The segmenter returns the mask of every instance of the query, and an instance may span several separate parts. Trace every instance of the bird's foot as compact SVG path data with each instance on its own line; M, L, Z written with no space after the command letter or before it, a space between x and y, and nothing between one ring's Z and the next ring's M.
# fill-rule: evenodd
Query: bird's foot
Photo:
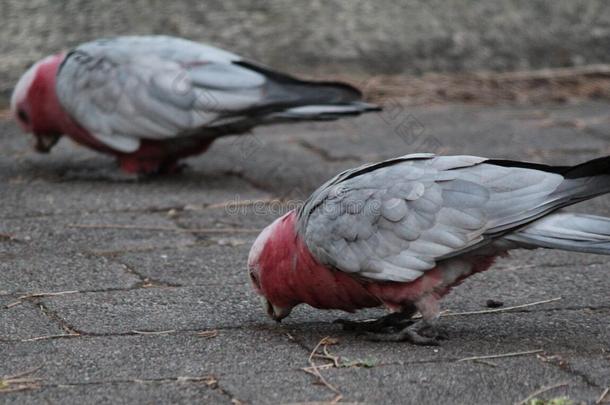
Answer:
M191 167L187 163L177 162L173 162L161 165L155 174L167 175L180 174L189 169Z
M144 159L140 159L130 156L119 157L118 162L120 167L123 172L131 174L136 174L142 178L153 178L162 175L181 174L189 166L174 159L168 160Z
M367 332L365 336L369 340L374 341L397 342L409 342L416 345L435 346L440 345L440 340L446 339L446 334L439 332L435 326L419 322L408 326L394 333L379 333Z
M449 336L447 332L435 325L426 324L421 326L418 332L421 336L425 336L426 337L435 339L439 341L442 340L448 340Z
M413 324L411 318L411 314L396 312L387 315L375 320L365 321L354 321L343 319L337 319L332 323L342 324L343 330L363 333L394 333L403 329L408 326Z

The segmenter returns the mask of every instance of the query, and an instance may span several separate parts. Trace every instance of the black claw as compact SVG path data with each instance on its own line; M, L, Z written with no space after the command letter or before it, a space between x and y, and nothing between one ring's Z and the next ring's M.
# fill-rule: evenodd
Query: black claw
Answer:
M382 334L367 332L365 335L368 340L379 342L407 342L411 343L415 345L430 346L439 346L440 342L435 338L426 337L419 334L415 331L408 328L402 330L393 334Z
M413 324L413 322L410 318L410 314L397 313L393 313L380 318L376 320L364 321L354 321L343 319L338 319L332 322L334 323L342 325L344 331L360 332L365 333L365 332L384 333L395 333Z

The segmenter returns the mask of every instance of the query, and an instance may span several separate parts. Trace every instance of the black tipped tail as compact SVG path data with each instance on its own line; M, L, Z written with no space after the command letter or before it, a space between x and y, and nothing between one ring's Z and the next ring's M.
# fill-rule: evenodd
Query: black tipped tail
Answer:
M591 177L603 175L610 175L610 156L598 158L572 167L567 168L563 174L567 178L572 179L576 178Z
M265 97L261 105L254 109L264 114L268 120L329 120L347 116L351 116L373 111L380 111L381 107L364 102L362 92L355 87L345 83L337 82L311 81L301 80L246 61L239 61L235 63L264 75L268 80L265 86Z

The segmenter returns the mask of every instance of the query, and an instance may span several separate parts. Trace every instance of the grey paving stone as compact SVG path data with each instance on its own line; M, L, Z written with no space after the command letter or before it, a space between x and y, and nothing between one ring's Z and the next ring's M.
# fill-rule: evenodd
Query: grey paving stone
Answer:
M51 252L47 251L37 251L33 254L27 254L1 255L0 268L0 295L13 294L48 293L65 291L84 290L96 290L129 288L140 282L140 278L128 272L123 265L115 263L104 257L95 257L78 253L67 255L62 252Z
M345 402L420 404L425 403L509 404L514 404L524 399L537 390L549 385L567 383L568 387L561 387L537 396L541 398L552 398L560 396L566 396L576 401L594 402L599 394L599 390L589 386L579 376L573 376L556 369L532 363L528 360L518 359L505 360L501 367L491 367L483 364L463 363L446 364L442 363L411 364L396 366L334 370L326 373L326 379L343 393Z
M174 285L202 285L244 284L248 282L246 267L247 258L251 243L251 239L243 239L239 237L226 237L218 236L213 240L190 247L158 250L153 252L131 253L120 255L116 259L146 278Z
M208 386L203 382L165 382L142 382L95 384L89 384L72 386L46 387L1 395L0 402L8 404L12 403L27 404L53 403L72 404L78 405L85 403L107 404L160 403L194 403L217 404L231 404L231 398Z
M127 333L132 331L197 330L215 329L221 327L238 327L246 323L256 323L263 319L265 314L257 310L260 306L251 293L248 285L226 283L200 287L166 288L154 288L98 293L89 293L45 299L43 302L77 330L89 333Z
M221 387L223 374L278 372L290 371L307 364L307 352L284 336L262 329L244 328L240 330L223 330L214 338L199 337L194 333L187 333L168 335L82 337L7 344L0 343L4 360L0 365L0 375L8 375L43 366L36 374L45 384L72 384L122 382L133 380L175 379L179 377L200 377L212 374L218 376Z
M587 381L600 387L610 387L610 373L607 371L610 366L610 353L608 350L596 356L568 355L565 359L565 368L574 373L577 373L583 376Z
M439 347L375 343L341 331L334 318L366 319L385 314L383 308L348 314L299 306L280 325L268 319L246 277L247 252L257 232L216 232L222 228L261 229L283 212L265 205L259 212L247 207L234 212L222 204L243 200L287 196L292 202L303 198L336 172L363 162L420 150L416 139L405 139L395 132L396 122L374 114L354 120L261 128L250 138L227 138L214 145L208 154L188 160L192 167L185 175L138 183L116 182L89 172L94 169L115 170L113 160L64 142L49 155L34 155L14 126L0 120L0 181L3 185L0 201L0 336L20 339L64 333L54 316L86 334L79 337L20 342L0 342L0 376L22 372L40 365L43 389L0 395L0 402L64 402L86 400L105 402L226 402L233 397L254 404L332 400L334 394L302 370L313 347L325 336L337 337L340 343L329 350L348 359L375 359L375 367L323 370L324 375L344 393L344 400L371 403L511 403L546 385L566 381L571 385L548 392L548 397L563 395L593 403L609 383L610 313L607 290L608 258L600 256L543 250L514 252L510 258L500 259L493 269L467 280L443 300L443 307L456 311L482 310L487 299L500 299L509 307L561 296L561 301L525 308L518 312L446 317L440 319L450 338ZM453 106L406 108L399 116L412 115L425 126L424 137L439 136L439 152L480 154L558 163L575 163L609 152L605 137L586 130L607 113L607 103L583 103L575 105L522 107ZM498 354L542 348L545 354L492 360L498 366L456 361L469 356ZM574 211L610 215L610 197L604 197L571 207ZM5 310L20 293L69 291L95 291L39 298ZM201 385L177 382L178 377L195 377L214 374L225 394ZM218 329L215 339L196 336L198 331ZM133 331L171 331L164 335L137 335ZM195 234L170 229L215 229ZM35 305L40 301L48 308L48 317ZM587 123L583 129L572 121L581 118ZM74 224L109 227L74 228Z
M315 154L294 143L286 142L282 136L270 137L258 136L258 132L253 136L242 138L226 138L215 142L208 152L210 159L193 161L193 170L198 171L218 170L222 172L238 173L252 183L265 190L271 190L275 196L283 196L306 198L309 193L319 186L322 181L335 175L336 171L327 165ZM236 147L235 142L246 142L246 147Z
M299 132L298 140L319 149L332 161L349 159L352 164L358 161L374 161L410 153L423 152L433 152L443 154L464 154L545 162L551 164L577 163L582 160L595 157L602 153L608 153L607 141L572 126L563 124L560 117L556 117L544 107L528 110L516 108L460 106L414 107L405 105L397 99L394 108L392 103L384 112L363 117L358 120L343 121L330 124L334 128L312 133L305 130Z
M102 334L128 333L134 331L201 330L220 328L239 328L245 325L274 325L262 307L259 298L252 290L245 276L241 282L229 282L192 287L177 287L144 288L125 291L116 291L73 294L43 298L42 302L74 328L85 333ZM305 306L301 306L296 309L288 322L295 323L324 321L329 322L345 314L339 311L321 311ZM362 313L365 317L372 311ZM379 315L380 310L371 312Z
M583 263L571 265L548 267L532 265L521 262L504 261L502 264L510 267L489 270L475 275L469 278L462 284L456 287L443 301L443 307L448 308L458 308L462 310L471 310L482 309L488 299L496 299L504 302L506 306L512 306L561 297L561 300L543 305L539 308L610 307L606 283L609 262L590 264ZM589 260L599 260L599 257L592 256Z
M281 201L272 199L252 200L245 199L241 196L237 196L233 199L228 201L226 205L217 208L200 210L186 210L181 212L175 217L175 221L180 225L186 229L231 228L251 230L252 232L237 233L226 232L236 238L255 238L260 230L291 209L297 204L296 200ZM208 239L213 235L202 233L197 235ZM252 205L246 205L248 201L252 201Z
M267 198L268 194L238 177L224 175L213 167L206 171L186 170L182 174L138 181L121 181L119 171L112 159L73 144L68 140L64 140L49 154L40 155L30 150L24 136L16 126L0 119L0 130L3 135L3 149L0 153L0 179L6 180L3 203L0 209L0 218L23 217L34 215L63 214L69 215L81 211L153 211L190 206L201 206L231 201L238 193L242 198L251 199ZM204 154L192 160L211 158L212 154Z
M389 402L412 403L514 403L543 386L564 382L570 382L568 389L549 392L550 397L562 395L589 403L596 400L607 383L609 330L610 312L606 310L591 312L584 311L564 312L535 312L519 314L500 314L442 319L442 326L450 337L438 347L423 347L400 343L376 343L343 331L335 325L287 325L286 330L295 340L312 349L324 336L338 338L338 344L327 348L332 355L340 356L340 363L359 362L369 364L373 368L330 369L321 373L344 394L344 400L369 403ZM544 352L514 357L489 359L492 365L460 360L469 357L507 354L541 349ZM567 366L553 363L555 358L565 359ZM329 362L320 359L318 365ZM328 398L332 398L332 392L328 392Z
M343 331L339 325L327 323L308 324L288 323L281 327L297 341L311 349L325 336L331 336L339 339L339 344L332 347L332 352L352 360L370 358L377 364L404 364L422 362L446 363L473 356L483 356L535 350L542 350L551 354L571 355L602 359L607 356L610 339L610 309L593 311L537 311L518 313L503 313L441 318L439 325L448 335L448 339L441 342L441 346L433 347L416 346L406 343L370 342L362 336ZM496 359L501 363L505 359ZM534 359L536 355L529 355Z
M266 198L267 194L254 189L242 180L230 177L208 178L198 173L193 173L189 179L186 174L179 180L165 179L134 182L111 182L107 181L91 182L76 181L68 183L60 183L35 181L25 184L9 184L9 194L6 198L6 204L0 212L0 217L11 218L20 215L24 217L33 215L60 214L68 215L84 210L89 212L100 211L167 211L173 208L180 209L191 205L201 206L220 203L233 200L238 190L242 199Z
M294 371L269 371L258 373L252 371L241 374L229 374L220 376L224 387L236 397L250 404L285 404L308 403L326 403L335 396L324 386L318 383L316 378L300 370L296 371L296 366ZM305 354L299 367L307 367L307 355Z
M58 324L43 314L41 310L36 306L27 302L7 308L5 307L18 301L15 297L11 297L5 296L0 298L0 340L12 340L27 339L42 336L61 334L65 333Z
M202 206L232 201L238 193L242 199L255 199L266 198L268 194L254 188L244 181L235 177L211 175L190 172L184 174L177 178L172 176L157 179L134 181L86 180L39 179L9 180L5 202L0 212L0 217L9 218L37 215L60 214L69 215L81 211L93 212L98 211L166 211L173 208L180 209L186 206ZM116 169L108 169L109 174L117 174Z
M195 237L185 232L177 232L171 230L178 228L166 215L154 213L88 213L84 212L71 215L6 219L2 220L4 232L27 244L29 248L57 252L74 252L74 251L99 253L118 252L130 250L151 250L156 248L185 246L195 242Z

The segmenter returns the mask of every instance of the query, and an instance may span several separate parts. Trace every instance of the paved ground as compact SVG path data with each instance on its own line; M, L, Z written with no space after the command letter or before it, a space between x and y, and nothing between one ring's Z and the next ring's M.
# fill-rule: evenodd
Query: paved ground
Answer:
M320 370L327 382L343 395L342 401L370 403L511 404L541 389L553 388L537 396L544 398L566 397L593 404L610 384L610 307L607 257L544 251L515 253L491 271L471 278L446 299L444 307L454 312L485 310L486 299L502 300L506 307L557 299L507 312L450 316L442 320L451 337L439 348L367 342L343 332L330 322L339 314L300 308L280 326L267 319L250 289L245 272L246 255L255 233L285 208L277 204L238 206L234 201L282 199L292 204L339 170L364 162L422 150L444 153L466 153L558 163L573 163L610 152L610 105L602 103L531 107L489 107L451 106L412 108L393 100L385 113L342 122L265 128L250 136L219 141L206 155L189 161L191 168L184 175L137 183L112 180L113 161L62 141L51 155L35 155L12 123L0 120L0 377L0 403L83 402L127 403L131 402L280 403L331 401L337 394L303 370L313 349L326 335L338 339L326 349L338 357L339 366ZM610 215L610 198L601 198L574 209ZM474 361L467 357L538 351L525 355ZM351 316L359 319L378 312ZM319 366L330 362L316 357Z

